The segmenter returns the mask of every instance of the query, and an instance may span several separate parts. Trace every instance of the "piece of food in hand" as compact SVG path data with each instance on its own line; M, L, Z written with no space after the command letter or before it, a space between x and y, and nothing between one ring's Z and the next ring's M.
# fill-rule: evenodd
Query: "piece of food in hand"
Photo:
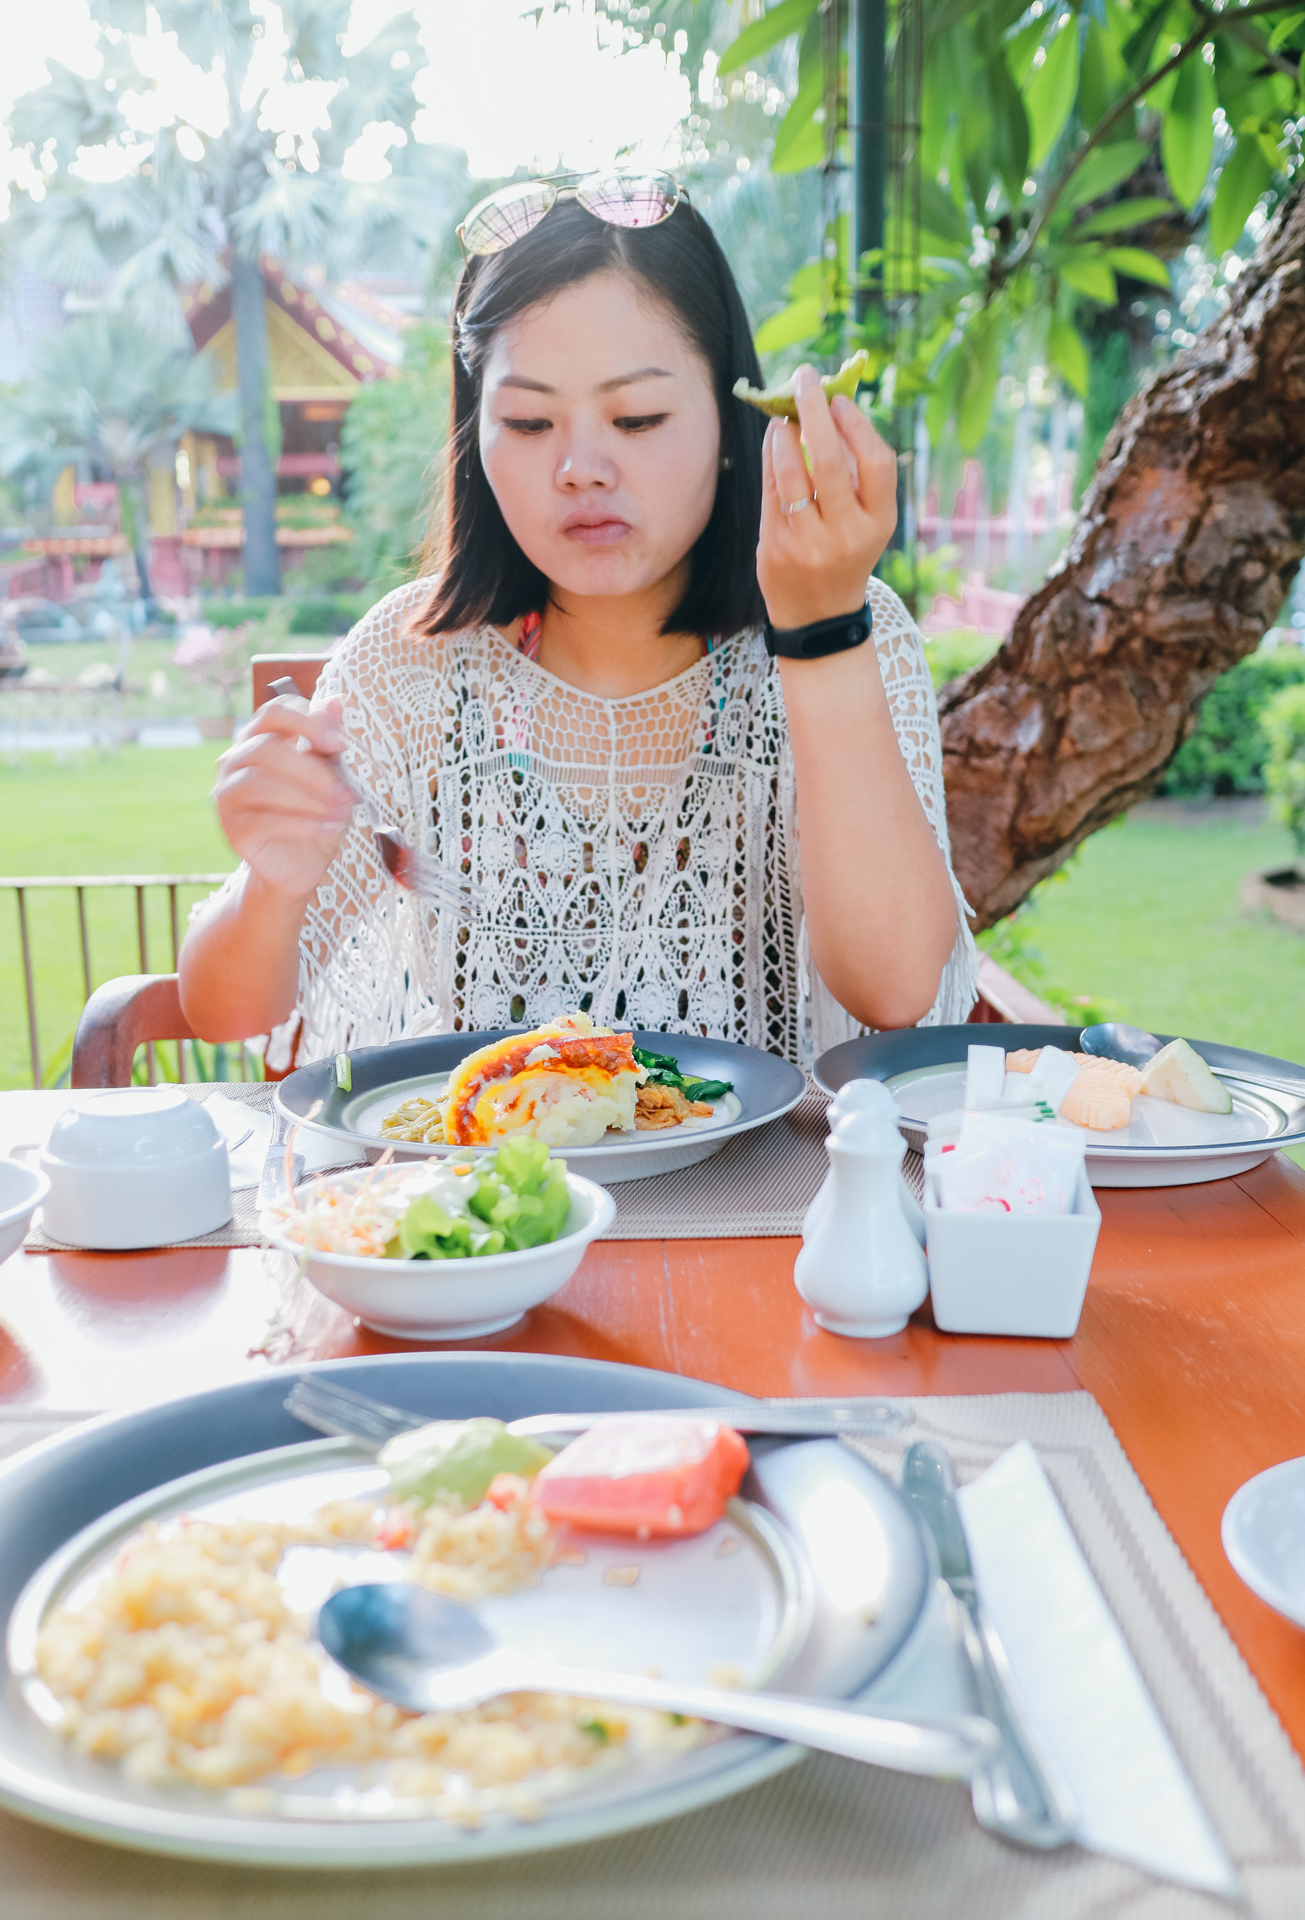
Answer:
M634 1131L636 1094L645 1074L633 1056L631 1035L594 1027L587 1015L580 1012L522 1035L516 1035L474 1051L453 1071L442 1103L445 1139L452 1144L483 1145L524 1133L551 1146L586 1146L596 1144L608 1130Z
M750 1463L746 1443L736 1431L713 1420L682 1416L620 1414L596 1424L554 1457L534 1481L534 1497L550 1520L585 1530L649 1537L699 1534L722 1518Z
M1230 1093L1192 1046L1179 1037L1163 1047L1141 1071L1141 1092L1199 1112L1222 1114L1231 1112L1233 1103Z
M394 1499L428 1506L441 1499L473 1508L483 1500L500 1474L532 1479L553 1456L551 1450L532 1439L514 1435L497 1419L483 1417L462 1421L434 1422L395 1436L380 1450L379 1463L389 1474Z
M1087 1055L1070 1056L1085 1063L1060 1106L1061 1117L1092 1131L1112 1131L1129 1125L1133 1097L1140 1089L1141 1078L1136 1069L1124 1063Z
M738 380L733 389L734 396L770 416L798 419L798 411L793 377L774 388L756 389L745 379ZM829 401L839 394L853 400L869 360L869 353L863 349L844 362L837 374L822 376L821 385Z

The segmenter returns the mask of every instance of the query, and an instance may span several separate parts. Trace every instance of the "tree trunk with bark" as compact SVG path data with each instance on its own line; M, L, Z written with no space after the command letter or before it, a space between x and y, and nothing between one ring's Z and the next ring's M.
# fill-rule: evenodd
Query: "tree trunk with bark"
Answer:
M252 595L275 595L280 593L279 555L276 543L276 477L266 442L265 415L268 351L263 281L259 261L238 255L232 261L232 312L235 331L241 431L241 493L245 533L244 558L245 592Z
M1011 634L994 658L945 688L940 697L949 821L956 871L982 928L1008 914L1089 835L1147 795L1193 725L1200 702L1215 679L1253 649L1282 606L1305 548L1305 195L1297 195L1280 213L1234 289L1227 310L1128 405L1108 438L1069 545L1053 572L1020 611Z

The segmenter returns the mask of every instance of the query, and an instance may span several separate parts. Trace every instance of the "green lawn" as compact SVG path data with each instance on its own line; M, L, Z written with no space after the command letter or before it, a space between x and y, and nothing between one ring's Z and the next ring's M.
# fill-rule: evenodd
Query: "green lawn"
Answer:
M217 873L236 864L209 802L218 744L178 749L123 748L116 757L80 753L62 766L35 754L0 766L0 875ZM75 894L60 892L27 894L43 1069L47 1069L70 1041L83 997ZM0 1086L30 1085L31 1075L15 896L0 885ZM140 969L134 891L89 890L86 897L93 983ZM167 891L155 889L147 894L147 956L150 971L172 970ZM182 889L178 906L182 928L190 904L208 888Z

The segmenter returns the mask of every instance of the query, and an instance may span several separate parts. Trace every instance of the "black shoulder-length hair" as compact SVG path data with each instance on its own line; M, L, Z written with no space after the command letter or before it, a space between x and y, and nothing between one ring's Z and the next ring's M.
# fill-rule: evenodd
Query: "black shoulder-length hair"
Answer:
M764 611L755 571L760 518L762 416L732 396L740 376L760 386L762 377L740 295L725 257L707 222L683 199L668 220L645 230L620 229L591 215L574 200L559 201L530 233L498 254L468 259L461 275L453 310L451 431L446 451L442 506L425 547L425 570L439 576L430 598L414 619L415 631L431 635L489 623L501 626L546 605L550 584L511 535L485 474L479 454L479 421L484 365L495 334L517 315L594 274L615 270L634 276L670 311L709 367L719 414L722 464L711 518L693 549L687 590L663 629L721 637L761 621Z

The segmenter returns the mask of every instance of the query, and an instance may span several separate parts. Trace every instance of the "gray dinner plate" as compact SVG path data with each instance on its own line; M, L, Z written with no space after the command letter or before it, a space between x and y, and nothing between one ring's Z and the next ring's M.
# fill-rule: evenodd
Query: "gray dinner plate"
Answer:
M149 1517L267 1487L286 1476L364 1471L336 1441L304 1445L305 1429L281 1405L297 1368L143 1410L96 1420L18 1455L0 1469L0 1616L6 1620L7 1683L0 1707L0 1804L44 1824L140 1850L223 1861L311 1868L453 1863L567 1845L641 1826L725 1798L794 1762L802 1750L749 1735L726 1733L688 1752L638 1762L544 1804L541 1819L528 1825L492 1814L474 1831L433 1818L364 1817L348 1804L329 1818L307 1804L252 1813L195 1790L135 1787L111 1764L76 1755L42 1719L24 1682L35 1621L131 1529ZM776 1625L753 1633L767 1683L795 1692L850 1698L870 1685L909 1639L923 1613L930 1577L928 1551L908 1506L885 1480L837 1441L782 1443L753 1441L753 1467L741 1488L756 1544L749 1603L758 1617L771 1605ZM735 1397L708 1383L615 1364L541 1355L421 1354L320 1363L311 1370L417 1414L440 1417L717 1404Z
M1086 1133L1086 1166L1093 1187L1163 1187L1206 1182L1250 1171L1280 1149L1305 1143L1305 1066L1224 1044L1195 1040L1190 1043L1227 1087L1234 1106L1228 1116L1197 1113L1154 1098L1135 1099L1130 1124L1114 1132ZM967 1024L886 1032L852 1039L826 1051L816 1062L814 1078L831 1095L853 1078L882 1080L897 1099L907 1142L921 1151L930 1119L962 1107L968 1046L1000 1046L1009 1051L1053 1045L1069 1051L1080 1051L1082 1028L1055 1025ZM1177 1036L1160 1034L1163 1043Z
M565 1158L574 1171L604 1184L682 1169L714 1154L730 1139L777 1119L797 1105L806 1089L805 1075L793 1064L762 1050L696 1036L634 1031L635 1046L675 1057L685 1075L733 1083L733 1092L714 1105L713 1118L688 1121L673 1129L610 1135L593 1146L565 1148ZM334 1060L316 1062L293 1073L276 1087L275 1108L287 1119L340 1140L342 1163L351 1157L376 1158L383 1147L393 1147L396 1156L467 1155L467 1148L381 1139L380 1122L406 1099L419 1095L434 1099L451 1072L472 1052L522 1030L502 1029L475 1033L440 1035L350 1053L351 1088L344 1092L338 1087ZM307 1117L319 1101L322 1105L310 1122Z

